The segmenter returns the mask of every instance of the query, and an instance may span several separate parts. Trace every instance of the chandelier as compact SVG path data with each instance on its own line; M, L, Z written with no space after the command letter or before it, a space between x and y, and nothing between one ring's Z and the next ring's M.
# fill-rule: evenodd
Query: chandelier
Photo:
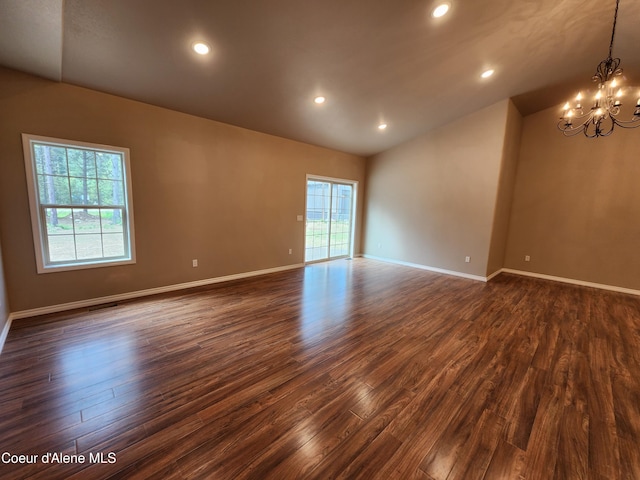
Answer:
M623 128L635 128L640 126L640 98L637 100L634 113L630 120L625 121L618 118L621 112L623 91L621 87L619 78L622 74L620 58L612 58L612 54L618 11L619 0L616 0L616 5L608 57L597 65L596 72L592 79L599 84L595 93L586 97L586 101L591 105L584 108L582 104L584 96L579 92L573 106L568 102L563 106L563 114L557 126L565 136L573 136L582 132L586 137L591 138L610 135L616 126Z

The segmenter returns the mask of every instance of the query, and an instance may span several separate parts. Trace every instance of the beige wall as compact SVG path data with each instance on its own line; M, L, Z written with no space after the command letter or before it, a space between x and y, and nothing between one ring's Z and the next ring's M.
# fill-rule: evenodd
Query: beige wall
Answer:
M500 232L493 232L503 154L513 148L511 144L505 146L505 131L508 114L513 116L513 108L509 100L505 100L373 157L367 160L366 220L364 230L364 254L484 277L487 273L492 242L496 243L493 257L500 258ZM509 195L505 186L498 217L502 220ZM471 263L465 263L465 256L471 256ZM509 165L514 161L510 152Z
M55 83L0 68L0 227L5 276L0 275L0 330L8 315L8 304L17 311L299 263L303 262L304 226L295 217L304 213L305 174L359 180L359 219L366 204L362 251L366 254L480 276L508 268L640 290L640 258L636 250L640 234L640 189L636 188L640 172L638 131L619 131L605 139L564 138L556 129L557 107L523 118L508 99L368 159L365 180L365 162L362 158L259 133L72 86ZM136 265L37 275L35 265L20 133L27 133L128 147L131 151L137 255ZM357 225L356 252L360 251L360 229ZM199 259L199 268L191 268L192 258Z
M522 129L523 119L513 103L509 101L502 157L502 163L499 175L499 180L493 224L487 271L487 276L499 271L503 268L507 245L508 231L518 159Z
M0 68L0 217L9 299L13 311L17 311L252 271L303 263L304 223L296 221L296 216L304 214L306 173L355 180L363 187L365 162L363 158L252 131L65 84L55 83ZM26 133L126 147L131 150L137 264L57 273L37 274L31 229L20 133ZM356 254L360 251L360 229L357 225ZM191 261L197 257L200 267L192 268ZM362 191L360 187L359 207L362 212Z
M560 110L560 106L525 117L511 217L505 267L520 270L640 290L640 255L637 250L640 243L640 160L640 131L618 129L608 138L588 139L581 136L566 139L556 128ZM530 255L532 261L524 262L524 255Z

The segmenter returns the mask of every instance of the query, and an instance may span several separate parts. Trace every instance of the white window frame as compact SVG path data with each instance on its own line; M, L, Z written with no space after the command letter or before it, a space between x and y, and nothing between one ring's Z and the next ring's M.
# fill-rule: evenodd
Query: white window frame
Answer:
M38 273L47 273L136 263L134 225L130 164L128 148L82 142L78 141L55 138L22 133L22 139L33 236L36 262ZM124 197L123 202L122 216L124 247L125 251L123 256L85 259L53 262L49 260L45 208L53 208L50 204L42 205L40 201L38 190L35 151L35 146L43 144L58 147L83 149L92 151L119 154L123 160ZM80 205L71 203L55 203L54 208L106 208L100 205Z

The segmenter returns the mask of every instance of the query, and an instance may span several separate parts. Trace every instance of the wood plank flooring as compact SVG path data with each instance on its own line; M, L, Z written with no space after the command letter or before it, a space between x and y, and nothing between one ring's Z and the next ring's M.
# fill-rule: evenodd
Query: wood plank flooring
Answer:
M127 478L138 479L420 479L424 480L523 479L640 479L640 298L608 292L504 274L487 284L364 259L312 265L306 268L169 295L151 297L92 311L77 311L13 322L0 362L0 478L71 479ZM36 463L22 463L12 455L36 456ZM45 453L58 454L44 463Z

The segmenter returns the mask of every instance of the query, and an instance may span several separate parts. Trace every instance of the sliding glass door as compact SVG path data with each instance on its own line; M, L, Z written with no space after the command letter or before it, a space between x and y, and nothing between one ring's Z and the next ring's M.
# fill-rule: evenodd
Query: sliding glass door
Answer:
M307 182L306 232L305 239L305 262L318 261L350 256L352 248L354 197L355 184L351 183L310 177Z

